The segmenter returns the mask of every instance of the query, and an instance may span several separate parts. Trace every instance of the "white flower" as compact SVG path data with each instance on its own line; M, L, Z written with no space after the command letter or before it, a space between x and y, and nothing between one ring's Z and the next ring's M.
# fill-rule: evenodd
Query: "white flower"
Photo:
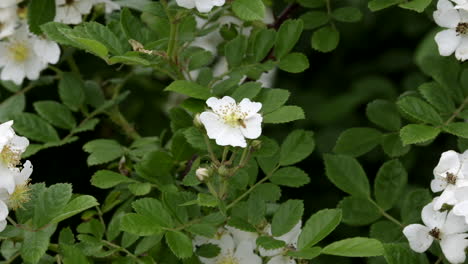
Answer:
M105 12L108 13L112 13L113 11L120 10L120 5L116 3L111 0L95 0L95 4L101 4L101 3L105 5Z
M17 9L16 5L12 6L3 8L0 8L0 39L7 37L13 34L18 21Z
M196 8L199 12L204 13L210 12L214 6L223 6L225 2L225 0L176 0L176 3L180 6L185 8L190 9Z
M67 24L78 24L82 22L82 15L89 14L94 4L93 0L56 0L56 12L55 21Z
M445 56L449 56L455 52L455 55L458 60L465 61L468 57L468 12L461 9L457 10L449 0L438 0L437 9L433 14L435 22L440 26L446 29L436 34L435 39L437 43L440 55Z
M204 168L198 168L195 173L197 178L201 181L203 181L210 176L210 173L208 169Z
M208 244L212 244L217 246L220 248L220 252L215 258L206 258L200 257L201 263L206 264L261 264L262 262L261 258L254 253L254 245L255 245L249 237L256 239L256 234L239 230L228 226L229 229L221 229L218 233L216 239L209 239L197 237L195 239L195 245Z
M0 8L5 8L14 6L23 1L24 0L1 0L0 3Z
M12 127L14 121L10 120L10 121L0 124L0 164L8 168L12 168L17 166L19 164L21 156L29 145L29 140L24 137L17 136Z
M421 215L422 220L425 225L417 224L412 224L405 227L403 231L409 242L411 249L416 252L421 253L427 250L431 245L434 240L438 240L440 244L443 253L449 262L454 263L463 263L466 257L465 250L468 246L467 234L463 232L468 231L468 226L464 221L463 217L457 216L451 212L446 211L442 212L434 210L433 201L423 208Z
M434 192L438 192L443 191L439 199L434 204L436 210L441 209L442 205L445 204L454 205L457 201L454 192L458 186L459 187L468 186L468 151L465 151L462 155L452 150L442 153L439 163L438 163L433 172L435 178L431 182L431 190Z
M41 71L46 68L49 63L53 64L57 63L60 56L60 49L57 43L44 39L29 33L26 25L22 25L7 41L0 42L0 68L3 68L0 77L3 80L10 80L19 85L25 77L31 80L37 80Z
M274 239L284 241L286 245L282 248L270 250L263 249L260 245L259 249L260 255L263 256L272 257L266 264L296 264L296 261L292 258L288 256L282 254L286 252L286 248L289 247L296 248L297 244L298 238L301 232L302 221L299 221L290 231L283 235L278 237L274 237ZM265 233L271 237L271 225L268 225L265 229Z
M259 112L263 104L256 102L252 102L246 98L237 105L234 99L228 96L224 96L221 100L214 97L209 98L206 103L213 111L206 111L200 114L200 120L205 127L209 138L215 139L217 144L223 146L231 145L232 146L246 147L247 146L245 138L252 139L258 138L261 134L262 129L261 124L263 119Z

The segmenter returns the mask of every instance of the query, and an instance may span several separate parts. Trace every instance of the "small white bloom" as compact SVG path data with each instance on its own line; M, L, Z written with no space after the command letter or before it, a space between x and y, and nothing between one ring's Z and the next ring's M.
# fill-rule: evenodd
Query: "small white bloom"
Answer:
M94 2L93 0L56 0L56 15L54 21L63 23L68 24L78 24L82 22L82 15L89 14L93 6Z
M17 25L18 21L17 9L16 5L10 7L0 8L0 39L7 37L13 34Z
M440 55L445 56L451 56L455 51L455 57L459 60L464 61L468 59L468 12L462 9L457 10L449 0L438 0L437 9L433 14L435 22L440 26L446 29L436 34L435 39L437 43Z
M439 163L438 163L433 172L434 178L431 182L431 190L434 192L438 192L443 191L439 199L434 204L436 210L441 209L442 205L445 204L454 205L457 201L454 192L458 187L468 186L468 151L465 151L462 155L452 150L442 153Z
M209 170L205 168L198 168L195 173L197 178L201 181L203 181L210 176Z
M272 257L266 264L296 264L296 261L292 258L288 256L282 255L287 251L286 248L288 247L292 248L296 248L299 236L301 232L302 221L299 221L291 230L284 234L278 237L274 237L274 239L284 241L286 246L282 248L267 250L260 246L259 251L261 256ZM271 225L267 225L264 231L267 235L271 236Z
M12 127L14 121L10 120L10 121L0 124L0 164L1 164L8 168L16 167L19 164L21 156L29 145L29 140L24 137L17 136Z
M216 245L220 248L220 252L215 258L206 258L200 257L200 261L204 264L261 264L262 262L261 258L254 253L254 243L248 237L256 238L256 234L239 230L231 227L225 227L229 229L222 229L219 231L215 239L195 238L195 245L208 244L212 244Z
M431 245L434 240L438 240L440 244L442 251L447 259L451 263L463 263L466 257L465 250L468 246L467 234L464 232L468 231L468 226L465 222L463 217L457 216L452 212L442 212L434 210L433 201L423 208L421 215L422 220L425 225L417 224L412 224L405 227L403 231L409 242L411 249L416 252L421 253L427 250Z
M7 41L0 42L0 68L2 68L0 79L5 80L10 80L19 85L26 78L33 80L38 79L41 71L46 68L49 63L53 64L57 63L60 55L60 49L57 43L43 39L35 35L29 33L26 25L23 25L15 31L14 35L10 36Z
M206 111L200 114L200 120L205 127L209 138L215 139L217 144L221 146L227 146L227 145L243 147L247 146L245 138L252 139L258 138L261 134L262 129L261 124L263 120L262 116L258 113L263 105L257 102L252 102L246 98L237 105L234 99L228 96L224 96L221 100L214 97L209 98L206 103L210 107L212 111Z
M180 6L185 8L190 9L196 8L199 12L204 13L210 12L215 6L223 6L225 2L225 0L176 0L176 3Z

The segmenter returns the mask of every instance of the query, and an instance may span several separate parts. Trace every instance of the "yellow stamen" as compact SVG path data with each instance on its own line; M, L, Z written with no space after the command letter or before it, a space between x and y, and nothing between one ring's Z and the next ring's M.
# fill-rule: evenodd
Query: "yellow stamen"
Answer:
M16 186L14 191L10 196L8 201L8 205L11 209L15 210L19 208L23 208L23 204L24 204L30 200L30 194L29 179L25 184Z
M9 52L10 52L14 60L18 62L24 62L29 56L29 51L28 47L21 43L17 42L16 43L12 43L9 48Z

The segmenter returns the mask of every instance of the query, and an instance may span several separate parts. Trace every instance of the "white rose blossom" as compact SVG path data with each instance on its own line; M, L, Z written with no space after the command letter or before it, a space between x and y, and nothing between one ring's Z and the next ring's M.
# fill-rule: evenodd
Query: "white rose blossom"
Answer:
M436 211L442 208L443 204L454 205L457 201L455 194L455 190L460 187L468 186L468 151L465 151L462 155L452 150L442 153L439 163L438 163L433 172L434 178L431 182L431 190L434 192L438 192L443 191L439 198L434 204Z
M244 231L230 227L226 227L219 230L215 238L210 239L203 237L195 237L194 243L196 246L200 246L204 244L212 244L218 246L220 249L220 253L213 258L209 258L199 257L201 263L206 264L261 264L262 260L258 255L254 253L255 244L255 240L258 236L257 234Z
M424 207L421 214L422 221L426 225L416 224L412 224L405 227L403 232L409 242L410 248L414 251L420 253L425 252L431 245L434 240L438 241L444 255L450 263L463 263L466 258L465 250L468 246L467 234L468 228L468 224L465 223L464 218L456 215L452 211L448 212L446 211L442 212L434 210L434 201Z
M296 248L298 239L301 232L302 221L299 221L292 229L285 234L278 237L274 237L274 239L284 241L286 245L281 248L271 250L267 250L259 246L259 251L261 256L267 257L271 257L267 263L268 264L296 264L296 261L292 258L283 254L287 251L286 247ZM271 237L271 225L267 225L265 229L265 233Z
M200 121L205 127L209 138L216 140L216 144L223 146L246 147L247 145L245 138L252 139L258 138L261 134L262 129L261 124L263 120L262 116L258 113L263 105L257 102L252 102L245 97L238 105L234 99L228 96L224 96L221 100L214 97L209 98L206 102L211 109L211 111L206 111L200 114Z
M67 24L78 24L82 22L82 16L90 13L92 8L95 3L94 0L56 0L56 12L55 21Z
M452 3L448 0L439 0L437 4L437 10L433 13L433 17L436 23L441 27L446 28L446 29L436 34L435 39L436 43L437 43L440 55L445 56L451 56L455 51L455 57L459 60L464 61L468 59L468 12L462 9L456 9Z
M26 25L22 25L21 28L17 29L13 35L9 37L7 41L0 42L0 68L2 68L0 79L3 80L9 80L19 85L23 82L24 78L32 80L38 79L41 71L46 68L49 63L54 64L58 62L60 55L60 49L57 43L42 38L32 34L28 30Z
M223 6L225 2L225 0L176 0L177 5L178 5L185 8L190 9L196 8L199 12L204 13L210 12L215 6Z

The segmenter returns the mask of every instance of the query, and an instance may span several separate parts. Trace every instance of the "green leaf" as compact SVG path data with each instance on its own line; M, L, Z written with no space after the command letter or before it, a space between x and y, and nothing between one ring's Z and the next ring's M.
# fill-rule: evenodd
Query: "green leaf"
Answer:
M258 95L260 92L262 88L261 83L255 82L246 82L235 89L231 96L231 97L240 102L242 99L247 98L251 99Z
M322 254L349 257L365 257L380 256L384 254L383 246L378 240L374 239L367 238L361 237L356 237L338 241L331 244L322 249Z
M352 128L347 130L342 133L338 139L333 151L337 153L342 154L348 155L354 157L358 157L370 151L374 148L381 142L382 138L382 133L375 129L362 127L364 128Z
M402 140L404 146L406 145L426 142L433 139L437 137L440 132L440 129L436 127L426 126L428 125L414 124L409 124L401 129L400 132L400 136Z
M326 26L321 28L314 32L311 39L312 47L314 49L321 52L329 52L335 50L338 45L340 38L340 32L330 26Z
M25 230L23 233L24 239L20 250L23 261L30 263L38 263L41 258L46 252L48 248L50 242L50 238L56 229L56 225L50 225L45 228L34 232Z
M392 158L402 156L409 152L412 146L408 145L404 146L399 135L394 133L391 134L388 134L383 137L382 143L382 147L385 153Z
M151 39L149 35L152 33L148 30L141 20L135 17L129 9L125 8L121 10L120 24L122 29L127 39L132 39L136 40L144 45L146 45ZM152 34L154 35L154 31Z
M221 248L220 250L219 246L212 244L204 244L197 248L196 253L199 256L206 258L213 258L220 254Z
M304 112L302 108L297 106L283 106L270 113L266 114L263 118L263 123L271 123L275 124L291 122L296 120L305 119L305 117Z
M419 13L421 13L431 4L432 0L413 0L408 2L399 4L399 7L415 11Z
M171 156L167 153L162 151L154 151L145 155L142 161L136 165L136 171L139 176L159 185L171 184L174 180L172 174L169 173L174 165L174 161Z
M259 62L263 60L269 53L273 46L274 46L276 37L276 31L272 29L262 29L262 30L258 32L255 36L253 47L253 54L255 61L255 62Z
M393 244L384 244L384 257L388 264L430 264L425 254L422 254L415 252L409 248L408 244L404 243L397 243Z
M290 73L299 73L305 71L308 67L309 69L309 62L307 58L304 54L295 52L288 54L280 59L278 66L280 69Z
M263 19L265 15L265 7L262 1L260 0L235 0L232 4L232 8L235 14L241 19L245 21L263 20Z
M87 162L89 166L103 164L114 160L119 158L124 154L124 150L122 146L118 142L114 140L104 139L97 139L86 143L83 147L84 151L90 153L89 158L88 156Z
M362 14L360 10L358 8L354 7L343 7L333 10L332 14L331 14L334 19L341 22L356 22L362 19Z
M377 203L385 210L391 209L400 198L404 188L407 182L407 173L405 169L401 163L397 160L392 160L383 164L379 170L376 177L374 184L374 192Z
M40 26L46 22L53 21L56 14L56 5L54 0L34 0L29 4L27 9L28 13L27 21L29 26L29 30L34 33L38 35L42 33Z
M361 166L357 160L351 157L342 155L338 155L324 154L326 174L330 181L336 186L343 191L352 195L364 197L369 197L370 193L370 187L369 182L365 173Z
M217 231L217 227L211 224L208 224L203 223L199 224L194 224L189 227L186 228L186 230L192 233L197 235L206 237L210 238L214 237Z
M146 216L141 215L133 213L131 213L123 216L121 220L120 225L121 230L127 232L141 236L146 236L159 234L163 232L162 228L154 223L152 219Z
M451 113L455 111L455 105L450 95L446 93L441 85L436 82L428 82L430 83L425 83L421 85L418 89L425 99L441 113Z
M62 262L65 264L88 264L90 263L82 251L77 247L72 245L68 245L64 244L66 245L60 245L60 252L63 256Z
M82 80L72 73L66 72L62 73L60 81L58 86L58 90L60 98L64 104L74 111L78 111L84 102L85 98L84 89L84 83Z
M23 94L17 94L19 95L14 95L0 102L0 122L5 122L9 120L14 114L22 113L24 111L26 102L25 99L25 95Z
M319 247L315 247L311 248L307 248L297 251L289 251L287 252L287 256L291 256L298 259L305 259L309 260L314 258L320 255L322 249Z
M144 182L146 183L142 183L138 182L139 183L133 183L128 185L128 188L131 193L137 196L140 196L148 194L150 192L152 187L150 183Z
M44 120L38 116L34 114L28 113L18 113L20 114L15 114L10 118L14 120L14 128L17 133L30 139L41 142L51 142L58 141L59 137L55 129Z
M299 200L288 200L280 205L273 216L271 229L272 231L272 235L276 237L283 235L292 230L295 225L301 220L304 210L303 201Z
M68 202L67 204L61 211L59 215L55 216L50 222L53 223L57 223L77 214L82 212L92 207L99 205L99 204L95 198L89 195L81 195Z
M287 244L285 242L281 240L277 240L271 237L265 236L261 236L256 239L256 245L263 248L264 249L269 250L278 249L283 247Z
M341 200L338 206L342 209L342 221L348 225L357 226L361 226L368 225L379 219L381 216L380 212L367 198L351 196L348 196Z
M394 103L384 100L377 99L373 101L367 105L366 114L369 120L375 124L381 127L390 131L396 131L400 129L401 125L401 119L397 109Z
M262 107L261 112L264 114L270 113L284 105L285 103L288 99L290 95L290 91L283 89L262 89L260 93L257 97L255 101L260 102L262 103Z
M181 232L175 231L170 231L166 233L166 241L168 245L171 250L178 258L182 258L182 259L190 257L193 253L192 248L192 241L188 236Z
M106 189L111 188L117 185L122 183L126 183L135 182L135 180L131 179L126 176L122 175L122 174L107 170L101 170L99 171L98 171L93 175L91 179L91 183L92 185L102 189Z
M420 188L421 189L415 189L408 192L404 198L401 208L401 216L403 224L412 224L410 223L420 222L421 218L421 211L423 207L429 203L432 199L432 197L428 190Z
M72 193L72 188L71 184L56 184L49 187L38 195L36 202L34 210L33 223L34 227L39 228L49 223L52 219L61 214L62 210L64 209L71 197Z
M76 46L76 44L68 37L62 32L64 32L71 29L70 27L64 24L56 22L49 22L44 24L40 27L50 40L52 40L61 44L72 46Z
M284 166L291 165L297 163L301 161L310 155L313 151L315 147L315 142L313 136L313 132L309 131L301 130L295 130L289 134L281 146L280 155L280 165Z
M310 11L301 15L300 18L303 22L304 25L304 29L309 30L317 28L326 24L329 22L330 18L326 12L322 11Z
M193 98L205 100L211 97L212 96L208 88L197 84L193 82L183 80L179 80L173 82L163 90L166 91L171 91L186 95Z
M444 131L459 137L464 138L468 138L468 123L464 122L454 122L456 123L451 123L447 125L442 127L442 128Z
M246 37L240 34L237 37L227 42L224 48L224 52L230 69L237 67L241 65L243 61L244 55L246 53L247 47L247 41ZM254 0L250 2L254 2L256 0ZM235 0L238 1L240 0Z
M406 96L402 98L397 102L398 107L405 113L414 118L420 121L438 125L442 123L443 121L439 114L437 112L431 105L419 98L412 96Z
M368 3L368 5L369 9L374 12L377 11L384 9L397 4L404 2L404 0L373 0Z
M302 170L296 167L285 167L278 170L274 173L270 179L274 184L281 185L291 187L300 187L309 183L310 179L307 173L306 173Z
M95 40L101 43L112 53L117 55L124 54L127 50L122 44L117 36L107 27L101 24L94 22L90 22L81 24L85 29L86 33Z
M138 214L142 215L151 219L154 224L164 227L169 228L173 226L174 222L171 216L159 200L152 198L142 198L132 203L132 206Z
M302 231L298 239L298 249L300 250L312 247L323 239L331 233L339 224L341 220L342 214L340 209L324 209L317 212L309 218L302 229Z
M401 230L401 227L397 224L388 220L383 220L375 223L371 225L370 230L370 236L371 238L375 238L384 243L396 242L402 240L403 234Z
M282 23L279 29L277 34L275 47L274 51L276 59L281 59L291 51L294 47L298 41L300 37L303 30L303 21L298 19L294 20L290 19Z
M100 42L93 39L86 38L73 35L68 35L68 37L77 43L80 47L89 52L103 59L107 59L108 54L108 50L107 47Z
M299 0L298 2L301 6L309 8L315 8L325 6L326 2L323 0Z
M71 112L68 108L61 104L57 102L53 101L38 101L33 104L36 111L42 117L48 121L52 124L60 128L67 129L73 129L76 125L76 121Z

